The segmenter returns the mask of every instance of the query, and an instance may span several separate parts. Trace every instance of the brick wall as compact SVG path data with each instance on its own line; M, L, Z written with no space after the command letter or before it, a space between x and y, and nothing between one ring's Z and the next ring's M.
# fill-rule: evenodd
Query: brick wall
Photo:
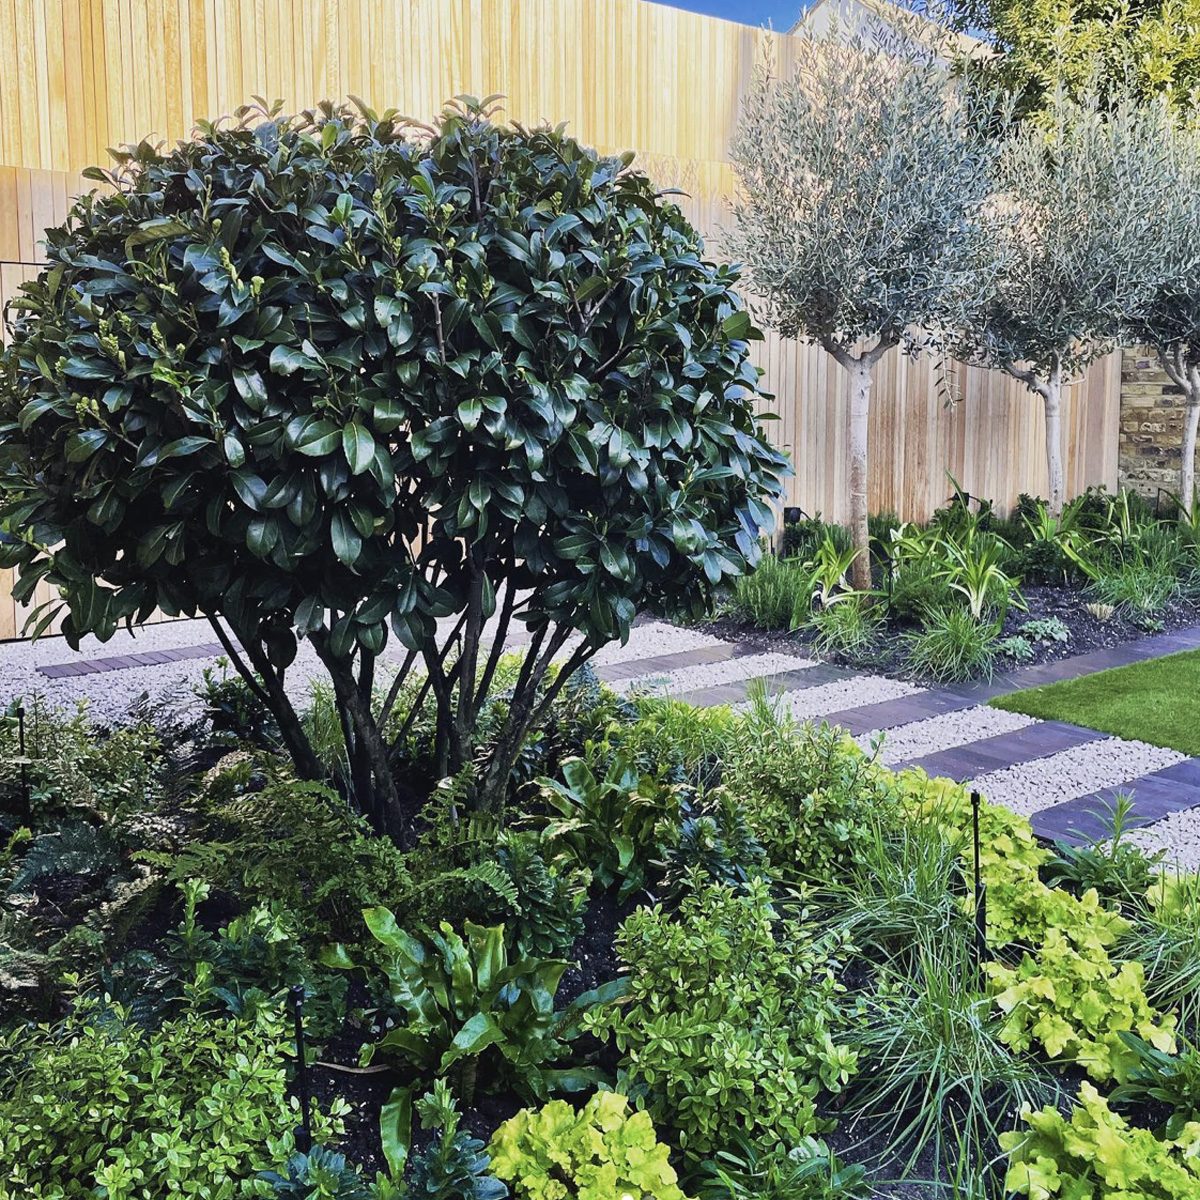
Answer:
M1123 351L1119 436L1118 475L1120 484L1153 498L1160 488L1173 493L1178 487L1184 409L1179 389L1163 371L1154 352L1145 348L1134 348Z

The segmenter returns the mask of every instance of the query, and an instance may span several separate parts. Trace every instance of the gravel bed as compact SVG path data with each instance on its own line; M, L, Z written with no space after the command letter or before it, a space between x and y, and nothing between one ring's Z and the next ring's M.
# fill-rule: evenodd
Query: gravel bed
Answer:
M19 697L30 700L37 695L52 707L71 711L82 701L96 721L106 724L128 719L130 708L145 697L182 715L199 707L193 692L205 669L213 667L219 656L57 678L41 675L36 668L43 666L213 643L217 639L209 623L201 618L161 622L119 631L103 643L91 635L82 639L78 653L60 636L0 644L0 704ZM601 650L593 661L598 664L622 662L721 644L719 639L693 629L680 629L661 621L635 625L625 646L616 643ZM294 702L306 706L312 679L324 677L324 670L308 642L301 641L296 660L288 672L288 690ZM404 653L392 639L384 653L385 661ZM523 630L514 630L509 640L511 649L518 650Z
M850 708L900 698L923 690L910 683L876 675L863 675L855 678L779 694L774 700L780 713L798 720L811 720ZM737 711L749 709L749 701L734 706Z
M813 660L777 653L765 653L738 657L715 663L693 665L668 672L662 672L614 682L609 685L619 692L635 690L674 694L739 681L760 678L770 678L784 672L807 668L814 665Z
M721 639L699 630L677 627L665 622L650 621L634 625L625 644L614 642L602 648L590 661L595 666L607 665L654 657L724 644ZM578 639L570 639L561 657L566 657L574 646L578 644Z
M956 712L946 713L882 731L875 731L859 736L856 740L864 750L870 750L872 741L882 736L884 740L880 752L880 761L886 764L895 764L1018 730L1038 722L1023 714L1013 713L983 705Z
M972 782L990 802L1004 805L1025 816L1108 787L1116 787L1149 773L1184 760L1185 755L1139 741L1107 737L1021 764L979 776Z
M1158 821L1127 833L1125 839L1150 853L1164 851L1163 864L1179 871L1200 871L1200 808L1193 808L1174 813Z

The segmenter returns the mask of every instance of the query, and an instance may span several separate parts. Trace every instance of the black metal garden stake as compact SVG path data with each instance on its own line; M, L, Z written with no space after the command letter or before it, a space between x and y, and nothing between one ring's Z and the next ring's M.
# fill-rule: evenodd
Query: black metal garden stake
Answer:
M310 1089L305 1050L303 1015L304 989L300 984L290 988L290 997L293 1014L297 1069L296 1083L298 1097L301 1107L301 1123L295 1131L295 1139L298 1151L307 1155L312 1147Z
M981 871L980 816L981 795L978 791L972 790L971 795L973 830L975 925L975 944L977 965L982 979L984 972L984 964L988 958L986 914L986 891Z
M21 783L23 806L23 810L27 815L30 810L30 799L29 790L28 767L26 756L25 710L23 705L19 705L17 709L19 744L19 753L21 765Z

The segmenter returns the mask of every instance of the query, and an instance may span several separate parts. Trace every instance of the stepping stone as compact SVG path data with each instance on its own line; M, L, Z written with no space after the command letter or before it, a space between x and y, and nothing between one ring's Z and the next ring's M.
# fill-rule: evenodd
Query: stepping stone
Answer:
M806 689L816 686L853 678L856 674L851 670L824 663L817 663L809 667L758 678L765 682L767 694L772 696ZM675 698L700 707L742 703L746 700L753 684L759 681L752 678L693 690L676 694Z
M723 642L716 644L659 656L601 664L594 669L597 677L604 681L612 681L636 679L642 676L662 674L696 665L713 663L757 653L754 648L743 644Z
M840 726L855 736L884 730L930 717L973 707L978 701L944 690L918 691L907 696L845 709L828 714L824 719L829 723Z
M1046 721L1029 725L1017 730L985 738L950 749L910 760L897 766L919 767L931 776L944 776L964 780L1048 756L1106 736L1100 733L1062 722Z
M1033 816L1032 823L1036 835L1051 840L1060 840L1076 845L1087 844L1109 836L1118 795L1125 794L1132 798L1133 807L1126 819L1127 828L1143 827L1178 812L1200 805L1200 784L1190 784L1162 778L1162 771L1135 779L1117 787L1107 788L1043 810Z
M201 658L218 657L225 653L224 648L217 642L187 647L180 647L64 663L39 666L36 671L48 678L65 678L88 674L153 666Z

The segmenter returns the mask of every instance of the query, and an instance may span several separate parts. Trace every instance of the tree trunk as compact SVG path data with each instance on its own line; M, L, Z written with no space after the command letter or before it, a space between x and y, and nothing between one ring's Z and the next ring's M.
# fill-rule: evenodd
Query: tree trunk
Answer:
M868 489L869 471L868 448L869 417L873 363L868 360L860 359L849 366L851 378L849 444L850 492L850 527L853 547L857 552L850 574L850 582L855 589L867 591L871 586L871 572L868 523Z
M1061 365L1055 362L1042 388L1045 416L1045 428L1048 477L1048 512L1053 517L1061 516L1065 501L1065 480L1062 453L1062 419L1061 408L1062 374Z
M1188 406L1186 410L1181 450L1180 489L1181 520L1187 520L1196 501L1195 482L1195 467L1197 436L1197 430L1200 423L1200 394L1188 394L1187 399Z

